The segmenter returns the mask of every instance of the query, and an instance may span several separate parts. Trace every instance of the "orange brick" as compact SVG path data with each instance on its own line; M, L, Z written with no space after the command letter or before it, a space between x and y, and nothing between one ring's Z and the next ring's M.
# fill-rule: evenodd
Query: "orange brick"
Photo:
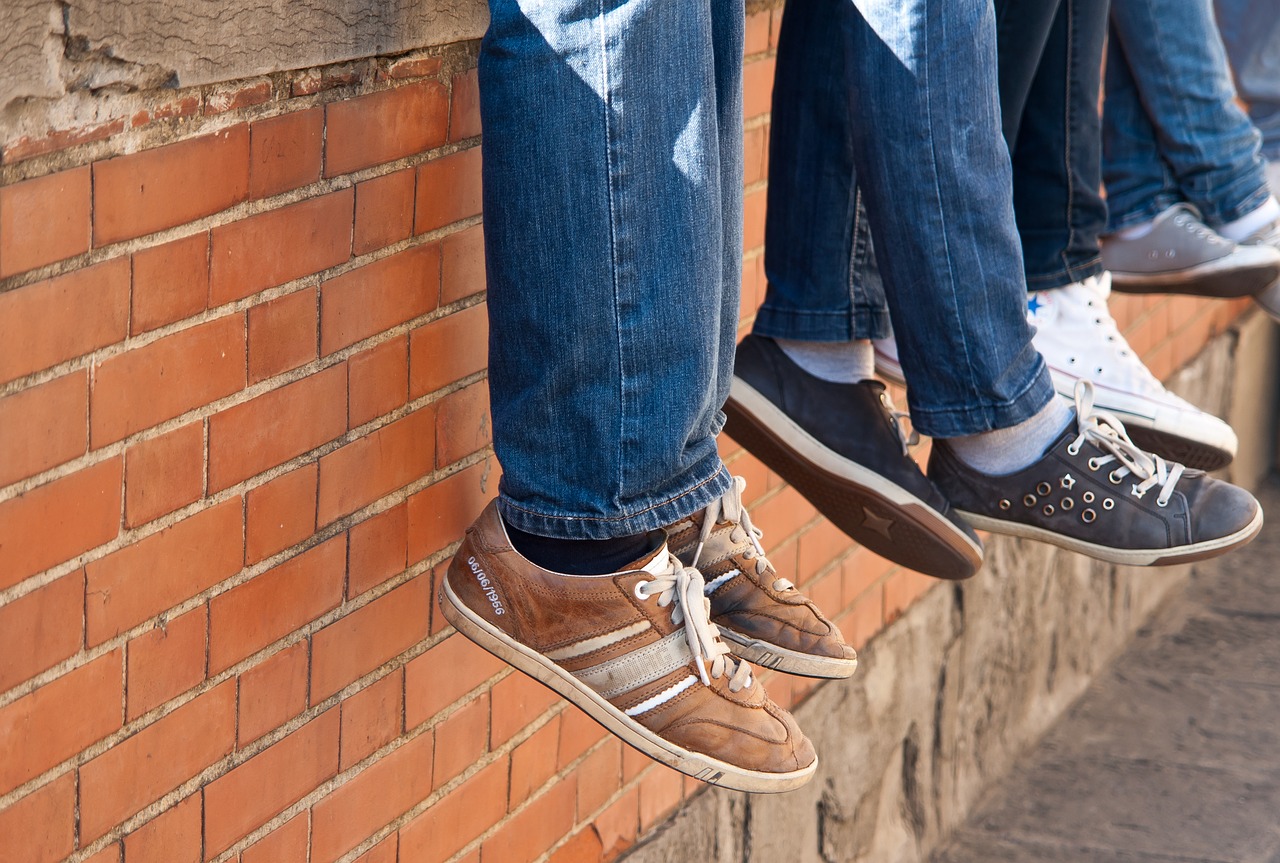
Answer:
M219 413L209 419L209 490L216 492L298 456L342 434L346 428L346 370L344 365L336 365Z
M0 487L34 475L83 454L87 448L88 371L80 370L0 399Z
M200 863L201 858L202 808L200 795L196 793L186 798L127 836L124 843L127 860L131 863Z
M74 850L75 790L74 772L69 772L13 803L0 811L0 860L28 863L51 863L62 860Z
M449 560L443 560L431 569L432 589L432 618L429 633L432 637L448 628L449 624L442 612L439 605L438 598L441 594L441 587L450 562Z
M646 830L658 823L680 803L682 791L682 776L675 771L660 765L654 765L639 782L639 804L640 830Z
M320 525L326 525L429 473L433 466L435 407L430 405L372 432L323 457L320 461L318 517Z
M764 152L767 145L767 129L763 127L756 127L745 131L744 136L744 185L749 186L766 178L764 167Z
M408 649L427 635L430 605L429 578L418 577L319 631L313 637L311 700L314 705Z
M344 189L250 217L213 229L211 243L210 306L218 306L332 267L350 259L352 237L353 189Z
M303 811L247 848L241 854L240 863L307 863L308 841L310 830L309 812Z
M84 859L81 863L120 863L123 848L121 843L119 842L109 845L98 852Z
M416 863L441 863L454 855L502 818L506 810L508 764L504 757L481 770L420 815L400 829L400 859Z
M767 189L759 189L744 195L744 216L743 239L744 249L756 249L764 246Z
M398 854L398 833L392 833L371 849L356 859L353 863L396 863Z
M584 818L599 809L618 792L621 780L621 745L613 739L590 754L577 769L578 783L578 805L579 818Z
M237 313L199 325L106 360L95 369L90 398L91 442L95 449L241 390L245 384L245 351L244 318Z
M900 569L888 578L884 584L884 605L885 623L890 622L900 616L908 606L939 582L912 570Z
M600 838L594 830L587 828L576 833L549 858L549 863L597 863L605 859Z
M439 550L461 539L464 531L486 506L493 494L490 484L490 463L486 461L472 466L432 485L412 496L408 502L408 550L410 563L422 560Z
M746 119L769 114L771 107L774 75L776 63L773 57L765 57L745 64L743 71L743 112Z
M560 722L561 716L557 715L511 751L511 771L508 809L513 812L557 772L558 752L561 732ZM487 716L484 721L476 724L487 731ZM485 707L489 706L485 697Z
M196 595L240 570L242 558L242 503L235 498L204 510L170 527L87 565L87 639L90 646L98 644Z
M874 593L878 596L881 592L879 582L887 574L895 568L895 564L861 547L856 552L841 563L842 579L843 584L841 598L841 605L848 606L865 594Z
M507 667L505 663L458 635L452 635L406 665L405 696L406 729L412 729L435 716L439 711L481 685Z
M442 64L441 57L408 57L388 63L385 74L389 79L396 79L435 76L439 73Z
M126 333L129 304L129 260L121 257L88 268L5 292L0 294L0 384L80 356L123 339Z
M504 863L529 863L551 848L555 842L569 832L575 821L575 804L577 793L577 777L572 775L557 783L549 790L505 822L497 833L484 841L481 851L482 858L500 860Z
M748 56L766 51L769 47L770 25L770 15L769 10L747 15L745 26L744 54Z
M147 151L95 163L93 170L94 246L101 246L177 226L221 211L247 198L249 171L249 134L247 125L240 125L216 133Z
M474 147L422 164L418 169L414 231L418 234L433 230L480 213L482 204L481 185L481 148Z
M481 134L481 120L479 98L478 73L474 68L454 76L452 80L451 102L450 141L457 141L477 136Z
M136 527L175 510L200 498L203 492L204 474L204 430L202 421L195 421L154 439L141 442L129 448L126 454L125 471L125 522L128 527Z
M235 715L235 686L227 681L186 704L108 750L82 767L80 772L81 842L85 844L101 836L113 827L230 753L233 747Z
M345 770L395 739L402 732L403 698L403 671L399 669L343 700L341 704L341 758L340 769Z
M594 820L593 825L604 849L603 860L610 860L635 843L638 831L638 811L639 793L638 788L633 788L612 804Z
M436 463L438 467L444 467L491 444L491 423L489 411L489 393L487 380L481 380L445 397L438 402Z
M215 87L206 97L203 113L208 116L264 103L271 98L273 89L270 81L262 80L249 84L238 83Z
M519 673L508 675L492 687L491 748L495 749L510 739L557 703L560 697L553 691L529 676Z
M477 225L449 235L441 241L442 255L442 283L441 304L448 304L483 291L486 286L486 269L482 225Z
M487 363L489 326L486 305L482 303L436 320L412 331L410 335L410 398L417 398L484 369Z
M114 538L119 531L122 484L122 458L116 457L55 480L0 504L0 590L15 584L29 576L70 559Z
M439 245L434 243L408 249L324 282L321 291L321 351L326 355L425 314L438 306L441 252Z
M866 594L856 601L851 610L833 621L839 626L848 643L860 651L867 643L883 626L884 618L883 591L875 590Z
M371 836L379 829L423 800L429 792L433 757L433 737L428 731L379 759L357 775L348 779L314 806L315 816L312 837L312 863L330 863Z
M323 108L317 107L254 122L250 129L249 196L256 199L271 196L315 182L320 178L324 129Z
M248 363L250 383L255 383L301 366L317 357L317 326L318 314L316 288L302 289L250 309L248 315Z
M86 252L89 248L91 179L89 167L81 167L0 188L0 279Z
M5 691L78 652L83 640L84 574L78 570L0 607L0 692Z
M445 142L448 118L448 96L444 87L436 81L425 81L328 104L326 122L325 177L332 177L408 156L439 146Z
M416 173L412 167L359 183L356 187L354 251L359 256L408 238L412 234L413 222L414 192Z
M608 734L602 726L576 707L569 706L559 714L560 724L559 758L556 770L565 768Z
M409 357L407 336L400 336L351 356L348 361L349 375L349 426L354 428L404 405L407 401Z
M316 531L316 497L318 466L313 462L282 475L248 492L246 514L246 563L253 564L304 540Z
M205 787L205 859L219 855L234 843L336 774L338 762L339 720L338 710L329 710Z
M129 641L127 668L127 716L130 721L205 680L205 663L207 611L205 606L201 606Z
M489 700L487 692L468 702L435 727L436 753L433 769L432 789L438 789L476 763L487 750L489 713Z
M335 607L341 602L346 555L346 537L343 533L210 600L210 636L209 657L210 673L217 673L231 666Z
M793 488L788 487L781 490L753 508L751 514L753 522L763 529L766 538L765 547L772 561L774 557L773 549L792 537L802 527L814 518L817 510Z
M349 596L354 597L380 584L390 577L404 571L407 563L406 553L408 534L408 506L402 503L353 527L350 532L349 571Z
M138 251L133 256L133 286L130 331L134 335L192 316L204 310L207 304L209 284L209 235L207 231L156 247Z
M304 640L274 654L240 674L238 737L238 745L243 747L302 712L307 706L308 664L308 643Z

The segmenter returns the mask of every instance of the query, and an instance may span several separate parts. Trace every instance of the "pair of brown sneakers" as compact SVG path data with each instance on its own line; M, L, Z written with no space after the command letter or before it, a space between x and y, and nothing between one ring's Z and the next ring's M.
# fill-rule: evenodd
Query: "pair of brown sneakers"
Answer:
M667 540L655 536L656 549L621 571L606 576L574 576L541 569L514 550L493 502L470 528L442 583L440 603L447 620L462 634L571 701L627 743L664 764L709 783L754 793L787 791L806 783L817 767L817 754L790 714L770 700L747 661L806 676L844 678L855 672L856 656L832 623L769 564L740 497L745 483L737 477L730 491L697 515L667 528Z

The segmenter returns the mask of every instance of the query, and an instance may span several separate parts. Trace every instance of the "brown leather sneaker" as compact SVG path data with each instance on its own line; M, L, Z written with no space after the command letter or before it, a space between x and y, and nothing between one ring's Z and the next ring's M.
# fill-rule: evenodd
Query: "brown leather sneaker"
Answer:
M624 571L604 576L573 576L544 570L521 556L512 546L493 502L470 528L444 579L439 602L446 619L464 636L562 695L631 746L674 769L715 785L749 792L782 792L809 781L818 764L814 749L791 715L770 700L747 663L734 659L709 619L702 578L696 570L682 566L665 545Z
M732 489L697 515L666 528L671 549L687 566L695 566L704 574L705 590L710 599L712 619L735 654L754 663L796 675L827 678L847 678L857 670L856 651L845 643L840 630L786 579L779 577L764 555L759 540L762 532L753 526L741 498L746 480L735 476Z

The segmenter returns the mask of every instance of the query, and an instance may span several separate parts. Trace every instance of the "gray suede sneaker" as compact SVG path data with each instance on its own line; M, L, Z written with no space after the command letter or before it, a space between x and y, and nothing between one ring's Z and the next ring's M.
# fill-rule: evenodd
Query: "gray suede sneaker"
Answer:
M1255 301L1259 307L1274 319L1280 322L1280 278L1254 296ZM1276 220L1243 241L1242 245L1268 247L1280 251L1280 220Z

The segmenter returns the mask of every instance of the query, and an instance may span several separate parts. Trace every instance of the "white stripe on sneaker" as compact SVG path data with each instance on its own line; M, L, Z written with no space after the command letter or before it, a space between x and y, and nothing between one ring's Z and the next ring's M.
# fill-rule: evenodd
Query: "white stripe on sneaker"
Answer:
M559 648L545 652L545 656L553 661L559 662L581 656L605 648L646 631L651 628L651 624L644 619L622 628L606 634L590 638Z
M697 682L697 678L690 675L662 692L625 711L626 716L633 717L649 711L674 698L686 690Z
M709 596L720 586L737 575L741 574L739 569L733 569L717 577L707 584L704 589L704 595Z
M658 680L688 665L693 659L683 630L677 630L662 639L606 662L574 672L575 677L605 698L609 699Z

